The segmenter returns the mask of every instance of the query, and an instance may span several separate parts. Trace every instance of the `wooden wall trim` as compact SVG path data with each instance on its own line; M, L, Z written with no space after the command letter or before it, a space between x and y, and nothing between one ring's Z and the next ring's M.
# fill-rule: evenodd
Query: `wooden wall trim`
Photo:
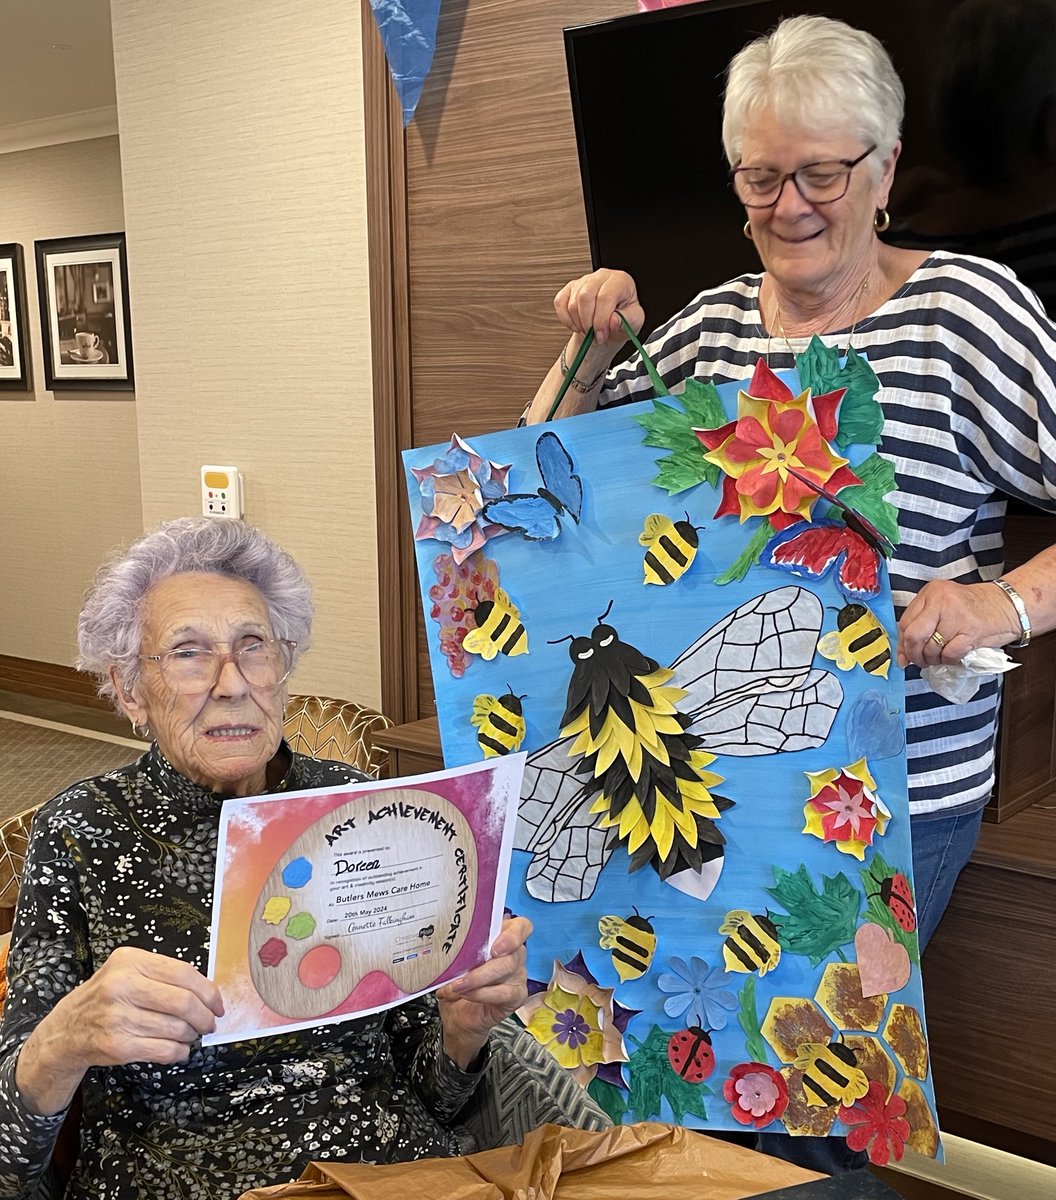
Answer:
M416 654L416 618L418 599L409 515L399 451L412 445L413 433L405 138L401 110L391 81L382 41L368 0L361 0L365 119L367 205L378 550L379 623L382 705L384 713L399 724L418 718L418 672Z
M57 701L109 712L112 708L107 701L96 694L95 681L89 676L70 667L0 654L0 690Z

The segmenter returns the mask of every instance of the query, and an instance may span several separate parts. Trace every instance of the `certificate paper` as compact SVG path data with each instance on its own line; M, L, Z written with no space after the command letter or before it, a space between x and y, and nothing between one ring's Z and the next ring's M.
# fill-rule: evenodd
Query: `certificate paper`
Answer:
M226 1012L202 1044L216 1044L340 1021L384 1010L438 988L485 961L501 925L525 755L519 754L409 779L351 785L226 801L220 823L208 974L221 990Z

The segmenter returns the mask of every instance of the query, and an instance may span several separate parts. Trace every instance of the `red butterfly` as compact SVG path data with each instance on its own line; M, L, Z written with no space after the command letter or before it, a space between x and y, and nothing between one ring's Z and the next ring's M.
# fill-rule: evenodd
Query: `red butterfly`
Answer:
M764 556L769 565L813 578L822 578L838 562L836 584L845 597L854 600L876 595L880 590L879 567L881 559L894 553L894 545L864 517L827 490L793 468L785 466L787 471L840 510L846 523L829 520L818 520L806 525L799 523L780 533L768 543Z

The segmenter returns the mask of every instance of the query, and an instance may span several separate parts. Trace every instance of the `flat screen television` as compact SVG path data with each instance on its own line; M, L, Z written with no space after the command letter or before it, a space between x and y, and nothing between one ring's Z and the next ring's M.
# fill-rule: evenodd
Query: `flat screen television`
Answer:
M565 47L593 264L627 269L637 281L649 331L665 321L702 289L760 266L752 245L742 235L744 215L728 186L728 168L721 145L721 105L727 63L749 40L771 29L782 17L804 13L836 17L873 33L885 45L905 85L907 100L899 171L936 163L942 155L931 127L931 80L942 44L941 29L957 0L841 0L797 4L788 0L712 0L565 29Z

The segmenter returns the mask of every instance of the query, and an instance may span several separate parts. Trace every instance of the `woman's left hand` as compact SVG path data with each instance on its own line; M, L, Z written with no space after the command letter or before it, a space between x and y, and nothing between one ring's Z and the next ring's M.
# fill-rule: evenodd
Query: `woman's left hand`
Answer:
M971 649L982 647L1001 647L1019 639L1020 630L1015 611L1006 595L994 583L961 584L945 580L932 580L925 584L904 611L898 629L897 661L901 668L912 662L922 667L959 663Z
M524 1004L527 998L526 952L525 943L532 930L531 922L522 917L505 919L499 936L491 947L491 959L437 991L445 1054L461 1069L468 1069L487 1041L490 1030Z

